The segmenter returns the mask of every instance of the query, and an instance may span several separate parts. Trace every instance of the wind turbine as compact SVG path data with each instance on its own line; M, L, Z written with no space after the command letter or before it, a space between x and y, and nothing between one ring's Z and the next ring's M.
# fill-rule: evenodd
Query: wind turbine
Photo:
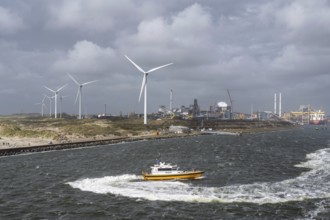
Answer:
M147 122L147 78L148 74L154 71L162 68L174 64L172 63L171 63L154 68L151 69L147 71L145 71L135 63L126 55L125 56L138 70L144 74L141 88L140 92L139 101L140 102L143 90L144 90L144 123L146 126Z
M90 84L98 81L96 80L83 83L82 84L77 81L73 76L68 73L67 73L70 78L79 86L77 93L76 99L75 102L76 103L79 96L79 115L78 119L81 119L81 115L82 99L82 87L88 84Z
M56 90L53 90L45 86L44 87L49 90L49 91L54 92L55 102L55 118L57 118L57 98L59 91L60 91L67 85L65 85Z
M50 111L49 115L51 118L52 113L52 109L51 111L52 107L52 99L55 97L50 97L46 95L43 96L49 99L49 107Z
M35 104L39 105L40 103L41 107L41 115L43 118L44 114L44 108L46 108L47 110L47 108L44 102L46 97L44 96L41 102Z

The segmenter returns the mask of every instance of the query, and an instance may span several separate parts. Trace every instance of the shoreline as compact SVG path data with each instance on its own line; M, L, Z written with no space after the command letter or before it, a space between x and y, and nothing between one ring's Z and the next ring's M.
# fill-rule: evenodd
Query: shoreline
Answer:
M95 140L75 141L64 143L47 144L41 145L28 146L20 147L4 148L0 148L0 156L8 156L21 154L28 153L39 152L50 151L70 149L86 147L94 146L98 146L114 144L139 141L146 140L156 140L172 138L182 138L186 137L199 136L204 134L198 133L192 133L188 134L158 135L149 135L126 137L116 137L112 138Z
M0 146L0 156L8 156L28 153L50 151L70 149L86 147L94 146L98 146L130 142L133 142L145 140L157 140L173 138L181 138L197 136L208 135L227 135L238 134L234 136L238 136L257 133L283 131L295 129L296 127L286 128L288 127L276 127L278 128L248 129L239 131L235 130L217 130L221 133L217 134L200 132L184 133L180 134L150 135L126 136L96 139L97 138L89 138L84 140L80 139L80 140L69 141L62 143L46 143L34 142L34 145L29 144L25 146L12 146L6 147L7 145ZM1 142L6 139L1 138Z

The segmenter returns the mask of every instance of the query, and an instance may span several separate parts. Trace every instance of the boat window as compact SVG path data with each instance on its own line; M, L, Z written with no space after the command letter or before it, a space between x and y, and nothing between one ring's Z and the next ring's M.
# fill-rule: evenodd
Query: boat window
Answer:
M160 168L157 170L162 171L170 171L174 169L170 168Z

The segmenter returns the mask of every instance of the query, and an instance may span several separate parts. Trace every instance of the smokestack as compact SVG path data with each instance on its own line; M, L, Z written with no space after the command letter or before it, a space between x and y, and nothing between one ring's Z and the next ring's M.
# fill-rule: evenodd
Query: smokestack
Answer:
M279 117L281 117L281 93L279 93Z
M173 92L171 88L170 93L170 110L172 113L172 109L173 105L172 107L173 103Z
M276 92L274 95L274 113L276 116Z

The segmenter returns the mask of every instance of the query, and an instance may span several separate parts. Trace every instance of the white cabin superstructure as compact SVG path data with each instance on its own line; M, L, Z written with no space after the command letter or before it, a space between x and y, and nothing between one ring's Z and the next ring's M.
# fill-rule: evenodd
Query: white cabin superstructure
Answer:
M143 176L145 180L164 180L185 179L199 179L203 177L204 172L202 171L196 171L194 170L190 171L186 171L180 170L180 169L177 165L173 165L169 163L162 162L158 162L149 168L151 168L151 169L150 173L144 172L142 172Z
M167 164L164 162L158 162L160 163L153 165L155 166L151 166L151 174L171 174L184 172L178 169L180 168L176 165Z

